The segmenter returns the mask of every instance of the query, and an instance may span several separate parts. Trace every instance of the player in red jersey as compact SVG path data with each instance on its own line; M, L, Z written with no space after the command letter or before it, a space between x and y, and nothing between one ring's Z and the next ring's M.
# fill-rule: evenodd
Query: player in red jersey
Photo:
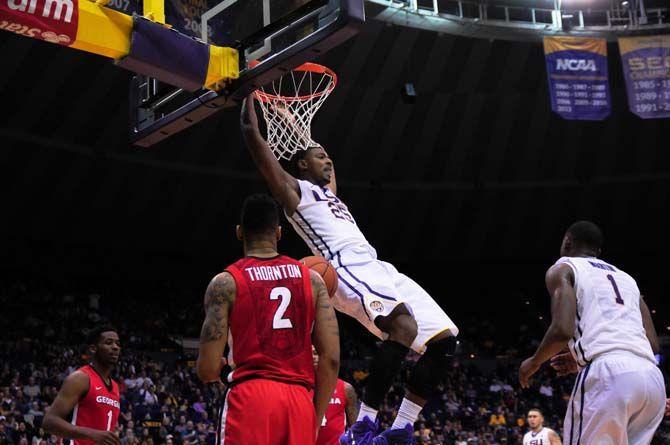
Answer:
M358 398L355 390L352 385L338 378L336 387L331 397L329 405L319 431L316 445L338 445L340 436L344 433L346 426L350 426L356 421L358 414ZM319 357L315 348L312 348L313 361L315 368L318 366Z
M118 334L115 329L109 326L100 326L93 329L88 335L88 352L91 357L90 363L78 369L65 379L59 392L51 407L47 410L42 426L46 432L72 440L71 445L120 445L119 439L113 431L116 429L120 408L119 386L111 377L112 368L117 364L121 348ZM71 414L72 421L67 420Z
M299 262L277 253L277 242L281 235L277 204L268 195L252 195L245 200L241 214L241 222L236 234L243 243L245 256L214 278L209 285L204 300L206 315L202 328L197 366L198 375L203 382L219 382L225 346L230 343L229 361L235 370L228 375L229 388L222 411L219 438L222 445L306 445L315 443L317 429L326 410L336 384L339 367L339 332L334 310L322 278ZM312 343L322 358L315 374L311 354Z

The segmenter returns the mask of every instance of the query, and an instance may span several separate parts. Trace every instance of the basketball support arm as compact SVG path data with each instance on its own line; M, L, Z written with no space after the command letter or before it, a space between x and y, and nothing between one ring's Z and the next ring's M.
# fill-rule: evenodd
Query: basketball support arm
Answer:
M49 33L58 35L58 28L66 18L73 17L76 28L76 39L68 44L60 43L73 48L114 59L116 65L157 79L188 91L196 91L202 88L217 91L239 76L238 50L231 48L210 45L179 32L165 24L164 0L144 0L144 16L131 16L106 7L107 0L62 0L52 9L55 1L33 0L3 0L9 5L0 7L0 29L38 39ZM45 16L50 12L54 17L43 22L42 29L31 28L24 23L34 23L34 17L38 15ZM54 25L53 29L49 29L50 24Z

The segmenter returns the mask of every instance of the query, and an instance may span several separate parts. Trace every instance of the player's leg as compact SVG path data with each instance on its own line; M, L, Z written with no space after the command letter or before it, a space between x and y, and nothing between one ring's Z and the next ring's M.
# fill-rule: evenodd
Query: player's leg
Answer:
M267 445L272 435L271 416L267 415L269 409L273 409L275 399L264 393L263 388L259 387L260 380L252 380L235 386L227 392L220 421L220 445L234 445L242 443L250 445Z
M407 383L406 394L399 408L398 413L390 430L383 433L377 443L381 444L390 443L404 443L410 439L413 432L413 425L426 402L436 391L441 379L445 374L455 351L458 329L442 309L425 290L410 278L398 272L391 264L383 263L389 275L393 276L395 286L411 310L417 323L417 335L411 345L412 349L423 354L414 367Z
M286 404L287 412L286 422L279 427L287 430L287 440L281 445L298 445L311 444L315 443L316 435L316 424L314 406L308 391L303 387L296 385L285 385L285 389L284 400Z
M631 388L619 388L615 387L617 380L623 384L623 379L615 379L608 370L603 360L587 365L581 372L578 378L572 402L572 423L570 427L570 436L573 444L609 443L627 445L628 441L626 430L628 419L626 399L634 394Z
M366 383L357 421L341 439L342 444L354 443L361 445L368 445L378 430L374 422L383 400L400 370L405 357L417 334L417 324L408 307L404 304L392 283L392 278L380 262L368 255L351 255L343 259L340 257L335 263L340 283L339 291L350 301L357 299L369 322L364 324L372 333L384 332L382 344L375 354ZM349 310L353 312L354 306L348 305Z
M656 431L664 417L665 405L665 386L662 374L659 369L655 367L645 371L641 371L638 375L639 379L645 383L645 391L643 399L643 404L640 410L631 417L628 425L627 432L630 445L647 445L651 442Z
M582 379L583 380L584 368L577 373L570 398L568 402L563 424L563 444L572 444L574 439L575 411L579 408L575 406L577 401L576 401L578 389L580 388Z
M651 441L654 431L662 419L664 408L664 385L658 369L651 363L631 355L612 355L600 359L585 368L581 386L577 391L574 421L574 437L578 442L583 444L600 443L647 445Z

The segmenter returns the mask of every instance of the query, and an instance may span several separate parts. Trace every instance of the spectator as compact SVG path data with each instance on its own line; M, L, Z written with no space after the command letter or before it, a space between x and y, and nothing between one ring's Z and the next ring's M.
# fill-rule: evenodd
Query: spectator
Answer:
M40 394L40 389L39 385L37 385L35 380L32 376L28 380L28 384L26 384L23 388L23 393L28 397L32 399L36 397Z

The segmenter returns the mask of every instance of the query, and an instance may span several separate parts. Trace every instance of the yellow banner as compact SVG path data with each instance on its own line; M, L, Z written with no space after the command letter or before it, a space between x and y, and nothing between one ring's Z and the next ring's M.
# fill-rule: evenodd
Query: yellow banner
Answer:
M603 56L607 56L607 51L606 40L595 38L569 37L544 37L544 47L545 55L560 51L572 50L585 51L592 53L598 54Z
M670 35L656 35L658 36L635 37L622 37L618 39L621 55L623 55L636 50L647 48L670 48Z

